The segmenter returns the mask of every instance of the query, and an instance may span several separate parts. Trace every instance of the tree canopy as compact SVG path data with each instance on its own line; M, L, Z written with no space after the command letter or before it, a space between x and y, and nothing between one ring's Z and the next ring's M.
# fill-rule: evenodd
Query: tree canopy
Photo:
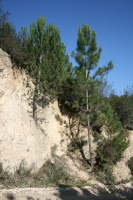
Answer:
M50 94L50 97L56 97L58 88L67 78L68 73L71 67L71 63L69 61L69 57L67 53L66 55L66 49L65 45L61 41L60 33L59 28L52 24L47 22L47 25L44 17L43 19L42 16L39 16L37 22L34 22L30 24L30 34L27 33L27 28L23 26L22 32L23 30L23 36L24 46L26 43L26 49L28 53L28 58L26 62L27 64L27 68L26 68L32 78L33 82L35 86L34 95L34 103L36 104L38 96L38 92L40 92L46 95ZM33 114L34 118L38 118L34 116L34 112L36 113L36 107L33 103Z

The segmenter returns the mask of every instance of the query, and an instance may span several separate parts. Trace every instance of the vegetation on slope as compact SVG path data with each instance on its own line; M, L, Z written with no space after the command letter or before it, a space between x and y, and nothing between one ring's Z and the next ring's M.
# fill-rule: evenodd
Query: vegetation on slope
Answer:
M1 1L0 2L0 47L9 54L11 55L12 62L26 71L32 79L35 88L32 93L33 97L33 117L37 122L37 106L39 95L50 95L51 99L56 97L65 108L67 101L67 107L79 117L81 123L88 128L89 142L89 146L91 161L91 167L93 168L94 163L92 148L91 149L90 133L98 140L101 139L101 127L105 126L108 138L101 141L98 146L97 153L97 160L96 165L99 170L103 170L117 163L122 157L124 151L129 146L129 142L126 137L125 126L129 127L133 127L133 94L131 88L126 89L123 95L119 96L112 92L109 97L104 94L102 88L107 86L103 78L113 67L112 60L106 65L108 66L97 67L101 52L102 49L97 47L96 38L96 34L94 30L91 31L90 27L83 22L83 26L78 28L78 36L76 52L72 52L72 55L75 59L78 65L77 67L72 67L72 63L70 63L68 54L66 54L65 44L61 42L61 39L59 29L50 23L46 24L45 19L39 16L37 21L30 24L30 33L27 33L27 28L23 27L21 33L17 33L14 26L8 21L9 13L2 10ZM91 76L89 75L92 70L97 69L95 73Z

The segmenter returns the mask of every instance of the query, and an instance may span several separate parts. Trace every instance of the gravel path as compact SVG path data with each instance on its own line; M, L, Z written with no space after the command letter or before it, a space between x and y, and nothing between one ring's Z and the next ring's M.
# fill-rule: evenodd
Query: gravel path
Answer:
M59 188L19 188L7 190L7 189L0 190L0 200L113 200L124 200L122 199L129 200L133 200L133 183L127 183L129 184L114 186L104 186L106 185L98 186L94 186L92 187L88 186L80 188L69 188L65 189Z

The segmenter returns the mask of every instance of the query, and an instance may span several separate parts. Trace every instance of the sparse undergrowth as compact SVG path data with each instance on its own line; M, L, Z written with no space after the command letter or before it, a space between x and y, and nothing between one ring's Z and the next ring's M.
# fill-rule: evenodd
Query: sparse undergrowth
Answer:
M129 147L130 141L126 138L126 134L127 134L122 128L119 133L107 139L105 139L98 143L96 160L96 164L94 170L97 176L98 173L98 180L103 183L106 184L114 184L116 183L115 179L113 175L113 167L116 163L120 161L123 156L124 151Z
M2 184L4 188L11 189L9 188L22 187L20 188L27 187L56 187L56 186L64 188L67 187L75 187L92 186L85 181L77 182L76 182L74 178L69 175L64 169L64 166L60 164L59 163L57 159L56 157L53 164L50 160L47 160L37 173L32 173L32 168L30 169L26 169L26 164L24 160L23 159L19 166L13 174L10 172L9 168L3 170L2 164L0 162L0 184Z
M95 166L94 171L95 177L96 175L97 180L104 184L113 185L111 184L116 184L116 182L114 176L112 174L112 167L108 165L106 165L103 169L99 169L99 167Z

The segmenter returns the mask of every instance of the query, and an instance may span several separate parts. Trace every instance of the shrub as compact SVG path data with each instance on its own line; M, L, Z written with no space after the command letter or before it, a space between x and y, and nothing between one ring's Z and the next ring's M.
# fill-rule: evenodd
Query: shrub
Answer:
M111 94L110 95L110 103L111 107L114 111L115 112L116 112L123 126L126 126L132 129L133 129L133 84L132 87L128 87L125 89L124 90L123 94L119 96L114 92Z
M50 163L52 162L49 160L47 160L45 164L43 166L43 172L47 178L47 183L54 183L58 184L61 180L66 182L69 178L69 174L66 172L65 172L63 168L64 168L64 166L59 164L58 160L57 159L56 157L54 163Z
M10 173L9 167L5 170L3 170L2 165L1 163L0 165L0 182L8 188L10 187L10 188L15 186L16 187L35 187L42 186L40 187L48 186L52 184L55 186L60 184L58 183L67 183L67 182L69 179L70 178L68 173L64 170L64 166L60 164L56 157L54 163L50 163L52 162L49 160L47 160L37 173L31 173L32 168L28 169L26 169L26 164L24 160L23 159L19 166L14 173L15 174Z
M96 162L97 160L97 165L99 165L99 167L104 168L107 164L112 165L116 164L119 160L120 161L122 157L124 152L129 145L129 140L126 139L125 136L124 130L121 130L119 134L115 135L112 139L106 139L103 141L99 143L97 150L97 155Z

